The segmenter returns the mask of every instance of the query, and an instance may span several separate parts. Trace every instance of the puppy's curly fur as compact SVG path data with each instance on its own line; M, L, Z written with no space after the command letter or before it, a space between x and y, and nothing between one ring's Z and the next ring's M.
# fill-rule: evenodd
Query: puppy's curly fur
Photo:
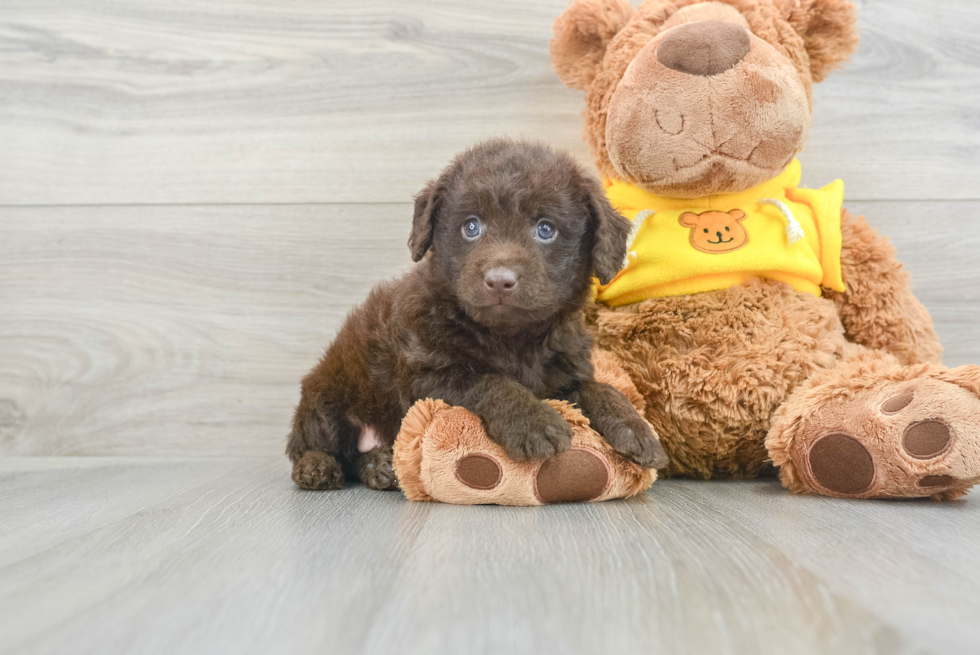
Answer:
M404 415L417 400L430 397L468 408L483 420L487 434L517 460L548 458L569 448L571 429L560 415L541 399L552 398L575 402L614 449L644 466L658 468L667 465L663 448L629 401L611 386L595 382L590 358L591 342L581 317L594 274L605 283L617 273L624 258L629 224L607 202L598 181L580 168L571 157L542 145L498 139L484 142L463 153L417 196L409 247L417 264L404 278L375 287L364 304L354 311L321 361L304 380L287 448L297 486L312 489L340 488L346 478L359 477L369 488L394 489L397 483L391 472L391 449ZM362 431L376 436L376 446L364 453Z

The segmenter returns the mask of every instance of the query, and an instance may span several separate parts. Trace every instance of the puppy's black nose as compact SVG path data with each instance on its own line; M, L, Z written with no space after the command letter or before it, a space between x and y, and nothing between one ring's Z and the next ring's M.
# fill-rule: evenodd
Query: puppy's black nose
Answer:
M518 282L516 274L512 270L501 267L497 267L488 271L485 275L485 284L489 290L501 293L512 291L516 287Z

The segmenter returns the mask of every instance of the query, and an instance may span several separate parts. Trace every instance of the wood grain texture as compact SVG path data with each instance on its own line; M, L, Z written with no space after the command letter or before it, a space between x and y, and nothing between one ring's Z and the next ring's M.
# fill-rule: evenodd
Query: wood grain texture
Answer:
M282 452L300 378L313 365L350 308L363 299L374 284L411 264L406 244L410 205L355 206L179 207L0 210L0 308L0 453L77 455L268 454Z
M397 275L411 264L406 244L411 205L199 207L0 208L0 390L0 453L27 455L267 455L281 453L292 409L298 399L300 378L310 369L349 311L380 280ZM980 261L980 234L969 228L980 209L980 202L881 202L849 205L892 237L913 275L918 295L933 313L951 365L980 361L976 326L980 324Z
M980 363L980 235L976 227L976 213L980 208L980 203L970 202L848 202L844 204L855 214L864 214L871 225L881 233L887 235L897 249L899 258L911 273L914 292L930 312L945 349L944 362L948 367Z
M549 66L548 47L552 24L567 0L470 2L459 0L358 0L258 2L227 0L198 3L167 0L7 0L0 16L0 171L0 204L404 202L459 149L481 138L501 134L541 138L590 161L580 137L583 95L562 86ZM852 64L815 90L815 126L803 159L807 182L843 177L854 199L976 199L980 143L980 47L980 4L972 0L864 0L860 4L863 43Z
M334 653L508 653L532 655L647 652L668 653L839 654L968 653L979 643L980 557L974 547L980 524L980 503L974 498L942 505L925 501L882 503L791 496L774 481L747 483L662 481L634 500L537 508L464 507L410 503L396 493L372 492L359 487L337 492L303 492L292 487L282 459L141 461L45 458L43 462L14 458L0 461L0 605L0 653Z

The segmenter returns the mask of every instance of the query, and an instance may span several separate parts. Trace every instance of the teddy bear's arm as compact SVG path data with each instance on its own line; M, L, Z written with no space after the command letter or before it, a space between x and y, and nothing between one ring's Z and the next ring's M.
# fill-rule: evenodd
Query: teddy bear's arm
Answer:
M845 209L842 215L842 246L841 261L843 277L847 290L841 293L825 289L825 296L833 300L837 306L839 315L849 339L868 348L884 350L893 354L904 364L928 362L941 363L943 350L928 312L912 293L910 276L897 259L894 248L887 239L874 231L862 216L855 216Z

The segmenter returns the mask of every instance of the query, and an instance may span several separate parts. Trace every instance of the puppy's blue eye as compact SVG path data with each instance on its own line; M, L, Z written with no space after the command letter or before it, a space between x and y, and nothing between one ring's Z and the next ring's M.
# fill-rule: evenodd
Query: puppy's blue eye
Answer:
M481 236L483 230L482 223L478 217L474 216L469 216L462 226L462 235L468 240L474 240Z
M536 234L537 238L542 241L551 241L557 236L557 228L548 220L542 220L537 223Z

